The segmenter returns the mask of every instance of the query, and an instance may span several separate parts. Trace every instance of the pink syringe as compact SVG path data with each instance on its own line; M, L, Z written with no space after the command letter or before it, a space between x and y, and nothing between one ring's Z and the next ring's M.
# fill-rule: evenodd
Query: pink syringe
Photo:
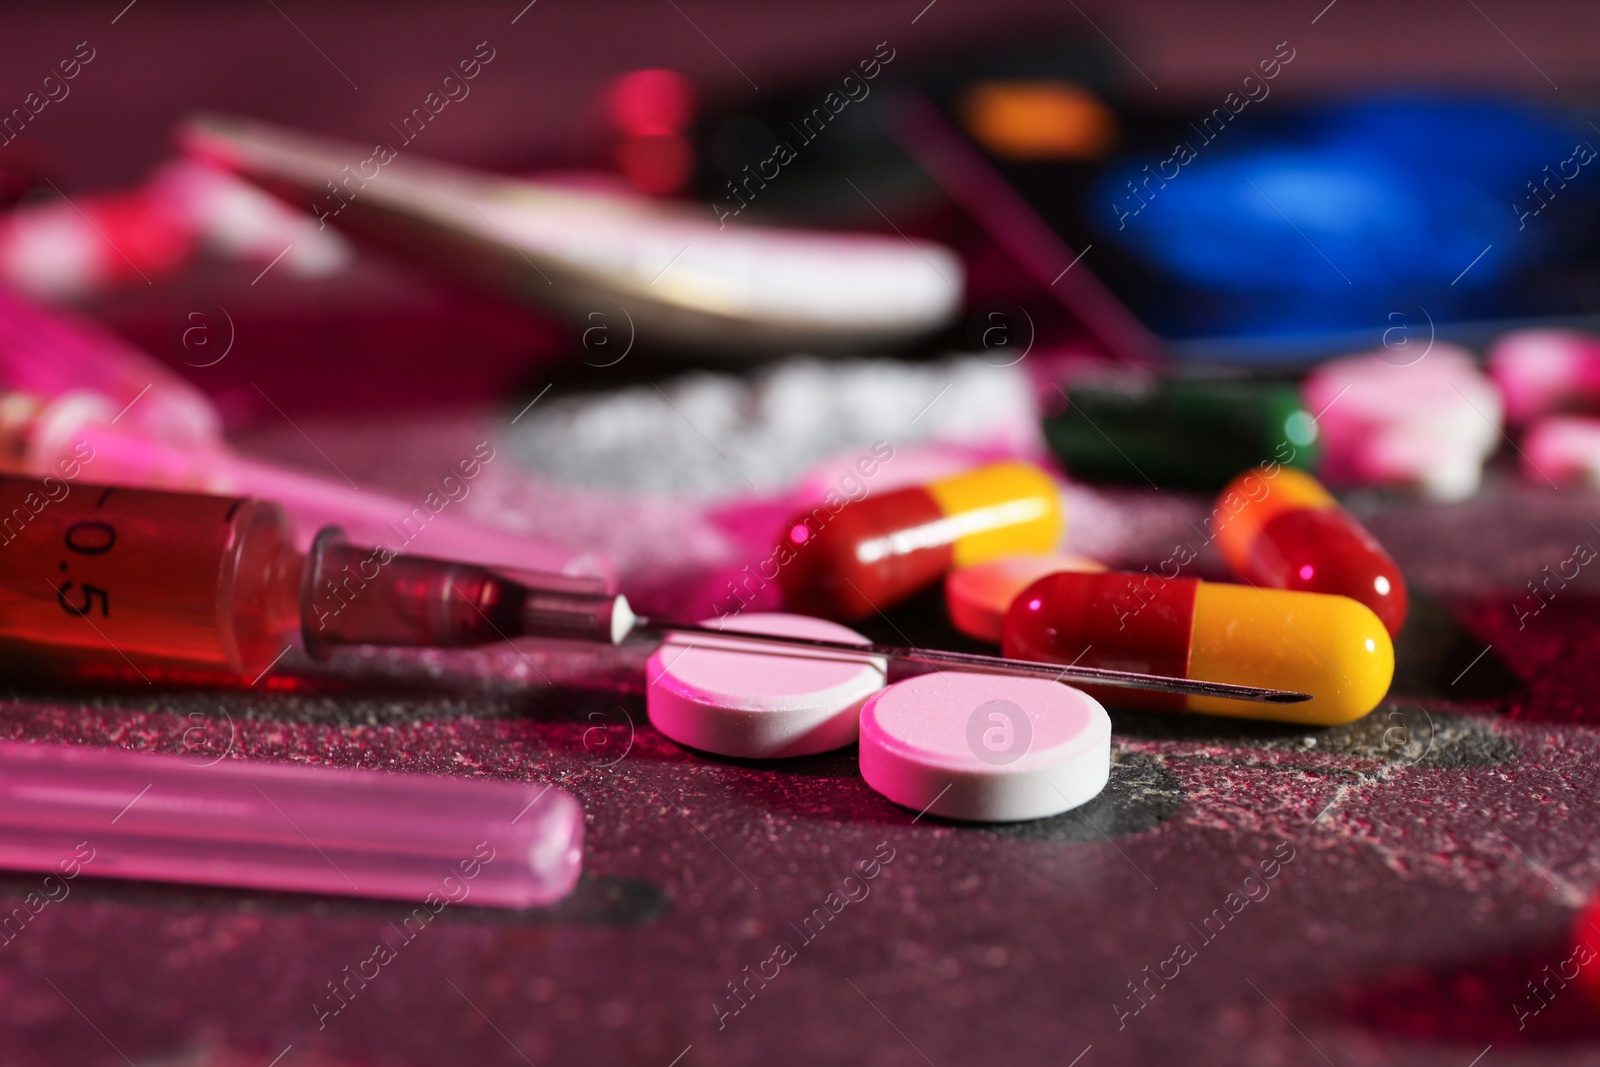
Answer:
M518 908L551 903L570 892L580 872L583 824L582 808L571 795L548 785L279 764L233 759L204 763L177 757L64 746L0 743L0 868L50 872L57 880L85 875L414 901L436 914L448 904Z

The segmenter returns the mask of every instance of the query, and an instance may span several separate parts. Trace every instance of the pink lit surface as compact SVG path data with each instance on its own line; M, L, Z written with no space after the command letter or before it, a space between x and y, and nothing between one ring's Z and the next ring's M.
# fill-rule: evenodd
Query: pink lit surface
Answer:
M0 743L0 868L413 901L437 911L446 903L517 908L552 903L571 891L580 873L583 825L582 808L570 794L539 783L515 783L263 763L243 760L149 755L80 747Z

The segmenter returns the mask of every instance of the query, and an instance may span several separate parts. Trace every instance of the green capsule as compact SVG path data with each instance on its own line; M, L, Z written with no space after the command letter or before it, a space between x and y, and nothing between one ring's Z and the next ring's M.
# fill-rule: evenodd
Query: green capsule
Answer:
M1318 456L1316 423L1301 401L1297 385L1280 379L1132 378L1097 378L1067 386L1067 410L1043 421L1045 439L1071 475L1088 480L1214 492L1243 470L1269 460L1311 471Z

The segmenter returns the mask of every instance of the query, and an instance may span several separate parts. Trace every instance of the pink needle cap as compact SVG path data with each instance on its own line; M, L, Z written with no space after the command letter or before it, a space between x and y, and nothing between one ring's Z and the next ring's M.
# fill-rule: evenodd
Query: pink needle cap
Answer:
M437 911L447 903L516 908L552 903L570 892L581 870L583 814L574 797L552 786L223 759L207 763L179 757L64 746L0 743L0 867L98 876L418 901Z

